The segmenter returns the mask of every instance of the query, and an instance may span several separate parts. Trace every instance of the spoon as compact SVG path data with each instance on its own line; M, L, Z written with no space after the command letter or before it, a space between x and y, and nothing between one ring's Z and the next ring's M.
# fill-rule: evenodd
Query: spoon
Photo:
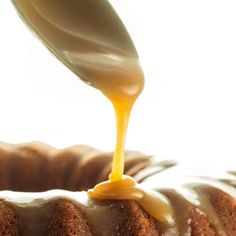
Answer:
M99 88L99 83L97 77L102 77L96 75L98 69L103 68L103 75L106 71L127 70L134 68L139 69L139 62L137 53L132 41L126 29L118 16L110 4L107 0L17 0L12 1L22 19L54 55L82 79L86 83L95 87ZM136 88L140 93L142 85ZM134 94L138 91L132 91ZM106 78L111 77L106 75Z
M81 78L86 83L100 90L103 94L109 98L113 105L115 110L117 123L117 135L115 152L113 162L112 172L110 176L111 181L121 180L124 169L124 150L126 133L130 114L133 104L143 89L144 83L143 75L136 50L128 33L121 21L107 0L12 0L16 8L26 24L30 27L54 55L58 57L61 61Z

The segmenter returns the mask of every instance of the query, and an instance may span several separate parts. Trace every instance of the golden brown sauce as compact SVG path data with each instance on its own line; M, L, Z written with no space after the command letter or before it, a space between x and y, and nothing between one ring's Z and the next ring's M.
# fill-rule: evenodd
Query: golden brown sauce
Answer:
M124 29L106 1L91 1L79 0L75 1L55 0L13 0L15 4L24 17L26 21L40 37L53 53L63 61L67 66L88 83L101 91L112 103L116 114L117 130L116 144L113 161L112 170L108 182L102 183L89 192L89 196L93 198L106 199L134 199L140 202L147 211L152 215L162 221L168 221L169 215L171 215L171 208L166 200L162 197L158 196L154 197L141 189L132 178L123 176L124 168L124 159L125 139L131 110L133 105L143 88L144 84L144 80L143 75L136 52L133 48L132 43ZM158 211L156 207L152 207L154 203L158 205ZM103 18L108 15L107 19Z
M138 184L136 182L133 178L123 175L122 179L117 181L111 181L109 180L96 185L94 189L89 191L88 192L89 197L97 199L108 199L121 200L119 199L125 200L129 199L130 200L135 200L139 202L147 212L159 221L166 223L170 225L174 223L172 209L169 203L165 197L157 192L152 191L150 190L146 190Z

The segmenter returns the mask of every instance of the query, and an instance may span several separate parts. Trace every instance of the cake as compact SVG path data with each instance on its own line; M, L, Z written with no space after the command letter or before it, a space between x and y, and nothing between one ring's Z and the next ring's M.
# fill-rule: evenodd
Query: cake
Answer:
M170 161L157 162L150 157L138 152L126 152L125 173L132 176L145 187L149 187L166 197L173 209L174 224L165 224L155 219L134 200L91 200L83 190L88 190L101 181L106 180L111 169L112 153L105 153L88 146L74 146L60 151L44 144L32 143L30 144L18 145L0 144L0 235L15 236L41 235L56 236L99 235L141 236L152 235L189 235L198 236L225 235L236 236L236 193L235 189L236 179L234 172L217 172L215 176L210 173L207 175L202 172L196 174L192 171L186 175L180 165Z

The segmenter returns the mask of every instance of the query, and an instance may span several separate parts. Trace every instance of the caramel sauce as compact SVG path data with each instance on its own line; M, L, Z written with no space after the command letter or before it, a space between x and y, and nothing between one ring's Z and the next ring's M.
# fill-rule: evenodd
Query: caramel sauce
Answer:
M96 199L101 199L124 200L135 200L139 202L147 212L159 221L170 225L174 223L172 209L169 203L165 197L159 193L150 190L146 190L141 186L132 178L128 176L123 175L121 180L113 181L109 180L101 183L95 186L93 190L89 190L88 193L89 197Z
M65 64L81 78L91 85L100 90L112 103L116 114L117 130L116 144L113 161L112 170L107 182L101 183L87 193L91 198L102 199L132 199L136 200L153 216L161 221L170 222L171 208L166 199L159 194L146 192L131 178L123 175L124 169L124 158L125 140L130 114L134 103L142 91L144 84L144 80L143 75L136 52L128 35L106 1L90 1L80 0L76 1L52 0L13 0L14 3L26 22L38 35L55 55ZM109 18L104 21L105 12Z

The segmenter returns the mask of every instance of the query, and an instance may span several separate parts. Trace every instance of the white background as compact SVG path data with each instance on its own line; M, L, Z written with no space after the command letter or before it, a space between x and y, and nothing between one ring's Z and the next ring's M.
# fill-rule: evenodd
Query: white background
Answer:
M153 154L159 159L176 159L182 162L188 162L194 165L201 165L203 159L207 164L231 167L236 166L236 27L236 2L228 0L164 0L111 0L125 23L138 49L146 77L146 88L135 106L131 119L127 140L127 148L140 150L149 154ZM115 129L114 113L110 104L99 92L79 81L75 75L57 61L28 30L18 18L9 0L0 0L0 140L12 143L20 143L35 140L39 140L57 147L62 147L85 143L104 150L112 150L114 145Z

